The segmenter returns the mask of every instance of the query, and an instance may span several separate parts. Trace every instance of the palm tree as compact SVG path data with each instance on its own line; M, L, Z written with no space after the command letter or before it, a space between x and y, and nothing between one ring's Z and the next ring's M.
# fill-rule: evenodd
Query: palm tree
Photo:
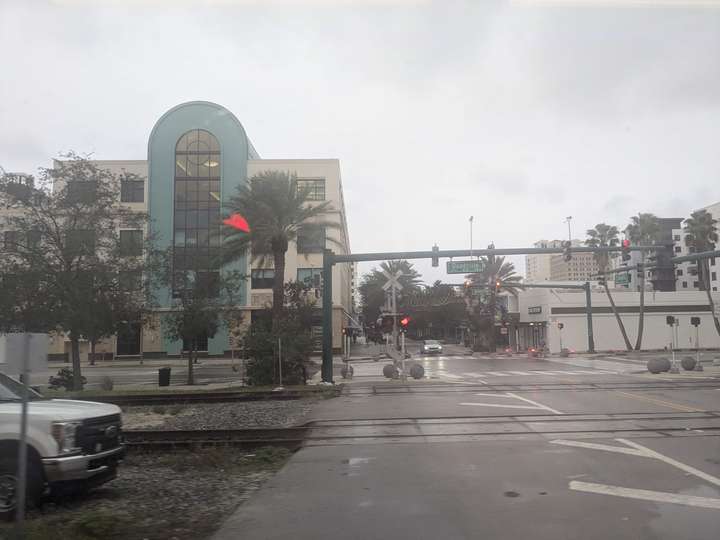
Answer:
M630 224L626 227L625 233L633 245L648 245L656 243L660 230L660 223L658 218L652 213L640 213L636 216L632 216ZM638 327L638 331L635 350L641 350L644 327L645 274L644 266L645 264L645 251L641 252L641 272L638 271L640 292L640 301Z
M362 300L362 311L364 320L369 323L375 321L379 315L380 309L384 302L386 293L382 287L388 279L383 271L391 275L395 275L399 269L403 274L398 280L403 286L402 293L405 298L420 291L421 277L419 273L409 261L403 259L399 260L382 261L379 268L373 268L369 273L365 274L359 288Z
M290 242L297 241L303 230L324 234L326 229L339 229L339 224L321 218L333 210L329 201L321 202L311 202L309 189L299 189L296 174L280 171L263 171L252 177L248 183L238 187L238 193L230 199L227 209L230 213L237 213L244 217L250 226L250 233L233 232L224 237L222 259L225 264L244 256L250 249L252 260L264 263L271 256L274 267L273 298L272 314L273 318L273 328L277 328L284 306L284 288L285 256ZM323 244L328 241L338 243L331 238L325 237Z
M590 247L613 247L619 245L618 232L617 227L608 225L604 223L599 223L592 229L586 231L588 238L584 243ZM603 282L605 291L608 297L609 302L618 324L627 349L629 351L633 351L632 346L629 340L623 323L619 315L615 304L608 287L606 279ZM611 258L615 256L612 252L603 251L592 254L598 266L601 274L607 271Z
M518 295L518 290L523 288L520 275L515 274L514 263L505 261L505 257L496 257L492 255L487 257L482 257L483 265L483 272L466 275L471 285L488 287L489 294L484 317L490 317L489 324L482 325L487 331L488 345L491 353L495 351L495 316L497 312L497 295L501 292L508 292L514 296Z
M715 246L718 241L717 222L710 213L703 209L693 212L690 218L684 220L685 244L693 251L697 253L701 252L714 250ZM699 283L701 288L706 291L707 296L716 331L720 334L720 323L714 313L714 305L711 293L709 263L708 259L702 259L697 261Z

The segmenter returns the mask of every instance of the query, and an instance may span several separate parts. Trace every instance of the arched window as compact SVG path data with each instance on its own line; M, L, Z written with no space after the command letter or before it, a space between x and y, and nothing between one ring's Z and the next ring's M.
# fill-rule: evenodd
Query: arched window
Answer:
M220 161L221 153L218 141L210 132L200 129L194 129L181 136L177 143L175 151L175 179L173 243L174 247L174 271L176 275L185 275L185 271L196 271L199 278L207 279L210 284L217 279L218 273L217 257L221 241L220 231L221 221ZM178 284L172 287L177 294Z

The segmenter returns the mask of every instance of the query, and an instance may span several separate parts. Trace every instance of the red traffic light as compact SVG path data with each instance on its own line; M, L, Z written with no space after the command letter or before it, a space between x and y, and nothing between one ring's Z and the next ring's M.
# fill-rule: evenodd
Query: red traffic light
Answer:
M400 324L404 327L408 326L410 319L409 317L405 317L400 320Z
M629 248L631 244L631 243L629 239L626 239L622 240L622 247L625 248Z
M244 232L249 233L250 229L248 222L239 214L233 214L224 220L223 219L223 224Z

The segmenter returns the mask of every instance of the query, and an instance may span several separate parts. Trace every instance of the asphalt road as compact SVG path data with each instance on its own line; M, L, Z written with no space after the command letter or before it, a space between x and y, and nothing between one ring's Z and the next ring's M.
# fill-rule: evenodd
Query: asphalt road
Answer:
M471 357L448 354L436 357L412 356L426 367L427 378L421 381L384 381L376 375L383 362L356 362L356 376L341 397L321 402L313 412L313 428L308 443L221 528L215 539L353 538L472 539L706 539L720 537L720 377L713 371L655 376L639 373L643 364L617 358L552 361L513 357Z

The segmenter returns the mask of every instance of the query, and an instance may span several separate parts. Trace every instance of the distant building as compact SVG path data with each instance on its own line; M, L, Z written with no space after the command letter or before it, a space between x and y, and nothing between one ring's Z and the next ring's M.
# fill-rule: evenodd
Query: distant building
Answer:
M669 292L676 290L676 281L673 266L670 259L676 255L674 251L675 239L679 234L677 230L682 226L683 218L659 218L660 226L660 231L656 242L661 246L653 253L646 254L646 265L657 265L657 268L645 270L645 282L646 290ZM637 271L629 272L615 275L615 287L624 287L637 292L640 288L640 282ZM624 265L635 266L641 262L641 253L633 250L630 254L630 260L623 262L620 257L613 259L613 266L618 268Z
M686 262L676 265L675 282L676 289L680 291L689 290L700 290L700 286L697 269L697 264L694 262ZM673 250L673 256L677 257L691 254L685 243L685 234L680 223L676 228L672 230ZM718 278L720 271L715 258L709 260L710 276L710 283L711 291L718 291L720 286L720 281ZM702 208L709 212L720 223L720 202Z
M570 261L565 261L562 254L536 254L526 255L526 281L531 283L545 281L590 281L599 271L591 253L575 253ZM563 240L541 240L532 245L536 248L562 248ZM575 239L570 242L573 247L585 246L583 241Z

